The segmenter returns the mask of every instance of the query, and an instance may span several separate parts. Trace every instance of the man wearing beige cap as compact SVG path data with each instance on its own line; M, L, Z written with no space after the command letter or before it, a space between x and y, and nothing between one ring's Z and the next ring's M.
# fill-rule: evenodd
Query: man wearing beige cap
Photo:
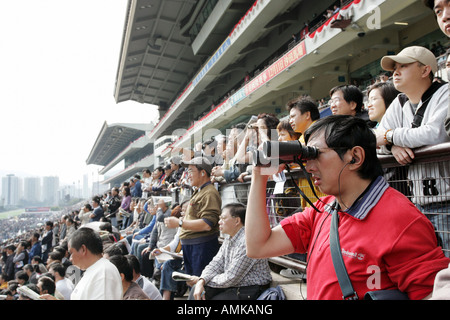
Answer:
M171 217L165 219L166 227L173 228L180 227L181 229L179 236L182 246L185 268L185 272L190 275L200 276L205 266L212 260L219 250L219 227L218 223L220 218L221 210L221 199L220 195L211 181L210 174L211 176L212 166L209 160L205 157L196 157L189 161L182 161L181 165L188 168L187 170L191 184L195 189L190 199L189 205L186 211L184 219Z
M444 182L450 175L450 168L446 165L435 163L424 165L411 164L414 158L414 149L425 146L438 144L450 141L450 137L446 134L443 121L447 114L449 94L448 84L433 83L433 76L437 69L436 59L431 51L419 46L412 46L404 49L396 55L382 57L381 65L384 70L393 71L393 81L395 88L402 93L389 106L376 131L377 144L380 148L380 153L392 153L397 161L402 165L410 164L408 172L408 177L412 185L412 202L424 213L436 212L443 213L450 212L450 185ZM450 237L447 231L450 221L447 216L433 214L428 216L441 236L445 248L450 250Z

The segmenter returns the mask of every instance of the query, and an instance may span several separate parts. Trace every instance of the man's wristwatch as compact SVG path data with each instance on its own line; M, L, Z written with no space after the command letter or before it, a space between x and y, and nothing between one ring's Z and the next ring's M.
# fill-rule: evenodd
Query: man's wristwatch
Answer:
M393 144L393 131L394 130L390 129L385 132L385 141L389 144Z
M179 218L179 227L182 227L183 223L183 222L182 218Z

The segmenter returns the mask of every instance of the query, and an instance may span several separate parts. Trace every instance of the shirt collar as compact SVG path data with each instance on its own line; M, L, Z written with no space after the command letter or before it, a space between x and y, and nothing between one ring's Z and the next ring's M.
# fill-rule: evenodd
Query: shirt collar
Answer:
M351 207L344 211L342 211L360 220L365 219L371 210L377 203L389 186L387 182L382 176L378 176L366 189L363 193L351 206ZM329 208L327 211L331 210L330 206L326 206Z

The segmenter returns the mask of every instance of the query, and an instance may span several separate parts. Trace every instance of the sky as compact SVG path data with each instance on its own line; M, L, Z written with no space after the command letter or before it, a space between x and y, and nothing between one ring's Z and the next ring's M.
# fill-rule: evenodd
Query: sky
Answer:
M59 176L61 185L78 183L86 173L96 181L99 166L85 164L104 122L110 123L145 123L158 121L157 107L132 101L115 104L114 90L128 0L21 0L21 1L0 1L0 147L0 177L10 173L20 176Z

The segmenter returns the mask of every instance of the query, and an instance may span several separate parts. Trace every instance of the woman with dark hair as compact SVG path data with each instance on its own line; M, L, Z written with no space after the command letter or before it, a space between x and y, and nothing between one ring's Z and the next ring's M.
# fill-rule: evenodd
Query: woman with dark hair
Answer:
M378 82L369 87L367 92L368 96L368 113L370 121L377 121L377 127L381 120L387 109L391 103L397 96L400 92L395 88L392 82Z
M243 140L239 146L236 154L236 158L240 164L247 164L251 163L252 155L252 151L256 149L265 141L278 139L276 132L277 125L279 124L279 119L275 115L266 113L262 113L257 116L257 122L249 126L245 136Z
M125 186L122 190L122 198L121 205L119 210L120 214L122 217L122 229L126 229L131 223L131 219L132 220L130 207L131 203L131 195L130 188Z

